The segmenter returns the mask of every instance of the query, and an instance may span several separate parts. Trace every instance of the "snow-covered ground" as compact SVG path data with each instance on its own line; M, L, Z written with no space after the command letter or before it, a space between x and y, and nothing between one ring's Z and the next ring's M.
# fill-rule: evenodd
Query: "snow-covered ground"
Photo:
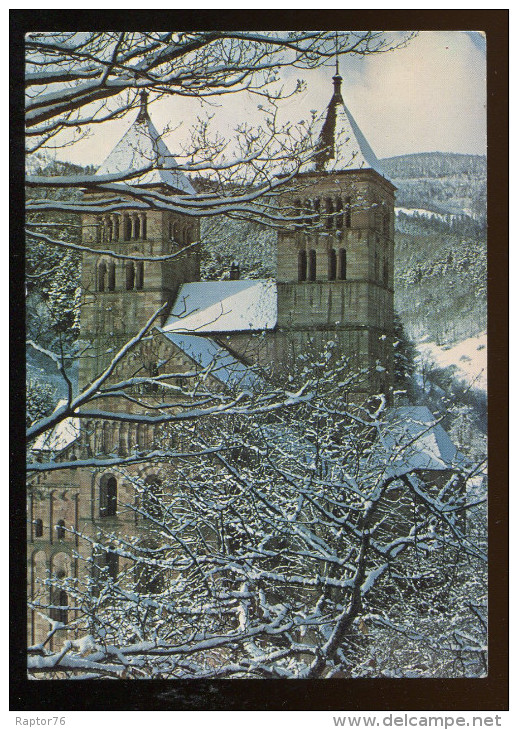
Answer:
M440 346L433 342L422 341L417 344L420 356L428 359L439 367L446 368L453 365L456 369L457 378L471 385L478 390L487 391L487 332L482 332L477 335L450 346Z
M430 210L419 208L415 208L395 207L396 216L401 213L408 216L424 216L428 218L433 218L450 224L453 220L466 217L466 215L449 213L445 214L441 214Z

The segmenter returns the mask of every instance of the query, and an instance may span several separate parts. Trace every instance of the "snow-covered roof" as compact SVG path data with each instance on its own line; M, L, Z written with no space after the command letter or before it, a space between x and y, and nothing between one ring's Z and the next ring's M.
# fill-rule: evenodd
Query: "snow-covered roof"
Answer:
M233 280L227 281L195 282L183 284L180 290L176 301L166 322L162 328L164 332L202 333L269 330L274 328L277 322L277 288L275 282L267 280Z
M325 113L320 117L316 147L318 154L307 165L302 168L302 172L328 172L348 170L371 169L388 179L383 170L382 166L344 102L341 92L341 76L334 76L334 93Z
M80 436L80 427L78 418L66 418L55 426L50 432L46 432L40 435L35 441L32 447L33 451L60 451L64 449L68 446ZM60 400L57 405L58 408L66 403L66 400Z
M221 382L231 387L238 387L246 389L256 386L261 382L260 378L248 367L236 359L225 349L209 338L192 335L178 334L161 330L166 338L183 352L194 362L203 369L207 369L210 374Z
M445 470L462 467L466 464L466 460L462 453L457 449L444 429L437 421L428 408L424 406L406 406L391 409L388 421L388 427L383 436L383 441L392 453L392 458L387 467L387 473L398 475L415 470Z
M127 185L151 185L164 184L185 194L196 194L194 188L184 173L178 170L178 164L153 124L148 114L144 97L139 115L128 131L124 135L96 172L97 176L125 173L154 166L151 170L128 180Z

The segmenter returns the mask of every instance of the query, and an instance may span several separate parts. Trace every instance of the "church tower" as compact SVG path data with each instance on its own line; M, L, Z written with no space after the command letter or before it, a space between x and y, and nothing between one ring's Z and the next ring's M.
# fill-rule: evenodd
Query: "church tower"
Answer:
M282 208L297 219L293 228L279 231L277 256L278 332L289 360L309 347L319 353L328 341L336 340L340 354L346 354L355 368L368 369L370 375L360 389L366 393L384 392L390 398L393 379L393 344L394 196L396 188L384 175L381 165L345 104L341 92L342 79L337 73L333 78L334 92L322 121L312 159L302 169L295 182L281 200Z
M140 111L135 121L97 171L96 176L127 175L127 180L115 183L106 182L106 195L84 195L85 209L90 204L105 208L105 213L84 212L82 219L82 241L84 246L107 252L102 255L87 252L83 254L82 279L81 339L91 344L80 361L79 388L83 387L105 368L119 348L138 332L154 313L167 302L172 304L182 283L199 280L199 247L192 247L175 258L167 258L200 239L199 220L177 213L149 208L126 195L128 187L137 187L141 194L148 190L168 195L194 195L195 191L188 179L177 167L177 163L151 121L147 108L147 93L142 91Z

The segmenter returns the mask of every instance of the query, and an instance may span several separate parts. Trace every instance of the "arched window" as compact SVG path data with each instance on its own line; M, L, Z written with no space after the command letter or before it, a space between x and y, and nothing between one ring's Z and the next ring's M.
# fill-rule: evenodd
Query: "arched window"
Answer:
M301 281L306 281L307 277L307 255L305 250L300 250L298 254L298 281L303 282Z
M350 229L351 225L351 198L350 196L346 198L345 213L345 227Z
M332 281L336 280L337 272L337 257L335 249L330 249L328 255L328 278Z
M162 515L162 497L163 493L162 488L162 482L155 474L146 478L142 498L142 508L146 516L150 518L157 519Z
M114 228L114 240L117 241L119 240L120 232L120 219L118 215L115 217Z
M124 215L123 219L124 223L124 240L127 241L131 240L132 228L132 223L131 219L129 215Z
M326 198L325 202L326 204L326 229L333 229L333 218L332 213L333 215L334 209L333 202L331 198Z
M111 517L116 515L117 511L117 482L115 476L110 476L102 479L100 485L100 517Z
M103 292L105 291L106 267L105 261L101 261L98 266L98 291Z
M68 604L68 593L64 590L60 590L59 595L59 605L60 607L58 616L58 620L64 624L68 623L68 612L67 608Z
M147 239L147 218L146 214L142 214L142 239L145 240Z
M342 248L339 252L338 267L338 276L340 280L346 280L347 276L347 260L346 249Z
M316 281L316 252L313 248L309 252L309 262L308 281Z
M34 527L34 536L38 538L43 536L43 523L42 519L37 518L39 519L35 519L33 523Z
M126 290L133 290L135 283L135 268L134 263L130 261L126 263L125 270L126 268Z
M64 540L65 538L65 521L61 519L56 523L55 529L56 531L56 538L59 540Z
M336 198L335 205L336 212L335 219L337 229L342 229L343 227L344 216L343 213L343 203L341 198Z
M107 218L105 226L106 226L106 230L107 238L108 242L111 242L113 237L113 229L112 222L110 218Z
M109 575L114 581L117 577L119 572L119 557L118 553L114 551L113 546L109 546L105 553L105 565L107 569Z
M136 566L136 588L139 593L157 594L163 591L165 586L165 577L162 570L155 565L142 562ZM154 540L148 538L140 541L140 546L145 550L156 550L159 544Z
M134 225L133 236L136 240L140 239L140 219L138 215L134 217Z
M142 261L138 261L136 264L135 287L138 290L142 290L144 283L144 265Z
M114 291L115 289L115 266L114 262L110 262L108 265L108 290L110 291Z

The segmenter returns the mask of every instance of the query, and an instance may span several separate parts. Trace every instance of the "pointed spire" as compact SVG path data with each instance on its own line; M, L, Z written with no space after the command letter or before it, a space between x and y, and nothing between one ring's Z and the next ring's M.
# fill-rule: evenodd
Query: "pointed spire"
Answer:
M136 120L138 122L149 121L149 116L147 106L148 97L148 93L146 90L142 90L140 96L140 110L138 116Z
M333 76L334 92L326 110L316 147L316 153L313 163L315 171L328 172L332 170L346 170L372 168L384 177L380 163L346 106L341 92L342 78L338 73Z
M341 92L342 77L338 73L333 77L334 91L333 97L331 103L337 104L338 103L344 103Z

